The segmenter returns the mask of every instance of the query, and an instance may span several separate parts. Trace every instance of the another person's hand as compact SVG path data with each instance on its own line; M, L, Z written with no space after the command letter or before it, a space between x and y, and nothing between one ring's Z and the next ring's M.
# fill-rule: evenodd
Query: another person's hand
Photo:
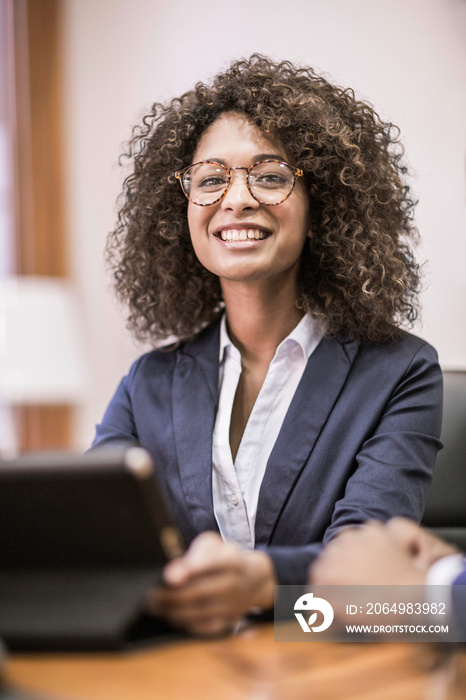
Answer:
M397 541L401 549L412 557L413 564L421 571L426 573L433 564L440 559L450 555L459 553L458 549L433 535L412 521L405 518L397 517L389 520L385 526L386 531Z
M203 635L214 635L229 631L254 607L266 609L272 607L275 578L274 568L270 559L264 552L243 550L232 542L224 542L217 533L207 532L198 536L184 555L166 565L163 575L165 586L151 590L147 597L147 608L151 614L162 617L175 626L183 628L194 634Z
M411 521L403 518L394 518L385 525L372 521L359 527L345 530L328 544L310 570L310 583L317 585L337 584L342 585L423 585L429 567L439 559L450 554L456 553L456 549L430 534Z

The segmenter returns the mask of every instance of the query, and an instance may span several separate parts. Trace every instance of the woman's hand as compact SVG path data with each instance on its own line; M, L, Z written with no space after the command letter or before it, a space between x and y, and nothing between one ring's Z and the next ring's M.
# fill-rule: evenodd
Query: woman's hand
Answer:
M163 575L165 586L153 589L147 595L147 608L151 614L162 617L175 626L184 628L193 634L204 635L214 635L229 631L254 607L266 609L273 606L275 574L271 560L265 553L257 550L241 550L234 542L224 542L217 533L208 532L200 535L195 539L184 556L167 564Z

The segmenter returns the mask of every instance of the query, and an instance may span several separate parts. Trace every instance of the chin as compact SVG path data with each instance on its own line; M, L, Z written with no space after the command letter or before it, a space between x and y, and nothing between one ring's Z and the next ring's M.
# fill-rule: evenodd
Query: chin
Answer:
M268 278L275 275L256 268L248 268L243 265L239 266L235 266L228 269L223 269L215 272L221 281L242 282L253 282Z

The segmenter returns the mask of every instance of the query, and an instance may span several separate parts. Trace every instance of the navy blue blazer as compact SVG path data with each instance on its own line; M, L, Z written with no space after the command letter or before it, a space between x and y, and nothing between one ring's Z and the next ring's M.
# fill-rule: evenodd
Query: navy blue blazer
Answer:
M464 568L461 574L456 579L453 584L452 590L453 606L453 611L455 618L455 622L462 642L466 644L466 558L464 564Z
M255 531L257 547L264 548L273 560L280 584L304 583L310 563L321 547L341 527L374 518L384 521L395 515L421 520L439 444L442 406L442 377L435 350L420 338L404 333L394 344L380 345L325 336L310 358L268 461L259 496ZM212 489L212 437L218 402L219 328L218 323L177 349L152 351L137 360L119 386L98 428L93 445L139 444L151 452L171 505L173 515L188 543L200 532L218 529L213 510Z

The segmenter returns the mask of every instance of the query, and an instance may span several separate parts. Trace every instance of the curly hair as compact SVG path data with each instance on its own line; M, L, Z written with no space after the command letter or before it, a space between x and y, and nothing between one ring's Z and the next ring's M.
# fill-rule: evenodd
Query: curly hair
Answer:
M282 145L304 172L305 185L310 197L314 234L303 250L299 276L300 306L321 321L327 334L343 333L350 338L383 342L394 338L400 325L411 325L417 316L420 285L420 267L415 261L412 250L418 234L413 222L414 204L406 178L407 170L397 127L381 119L370 105L357 100L352 90L335 86L309 68L298 68L288 61L277 63L256 53L247 60L236 61L209 84L198 83L193 90L167 104L156 103L134 131L123 157L132 159L133 173L125 180L116 227L107 241L107 259L113 271L117 296L129 306L128 326L140 338L162 339L171 336L187 340L218 318L223 304L219 278L204 268L196 257L190 239L187 220L187 201L173 174L191 163L201 135L223 112L239 112Z

